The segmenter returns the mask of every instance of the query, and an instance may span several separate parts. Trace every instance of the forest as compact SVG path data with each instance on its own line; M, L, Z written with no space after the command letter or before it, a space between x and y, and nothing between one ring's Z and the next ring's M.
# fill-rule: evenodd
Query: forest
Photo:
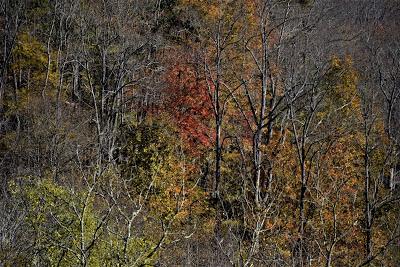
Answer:
M141 266L291 267L400 266L400 0L0 0L0 266Z

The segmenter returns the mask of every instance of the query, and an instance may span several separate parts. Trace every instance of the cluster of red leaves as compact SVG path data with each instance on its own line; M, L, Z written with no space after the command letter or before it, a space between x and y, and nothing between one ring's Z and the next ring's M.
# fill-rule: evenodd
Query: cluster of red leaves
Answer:
M195 68L189 64L181 63L176 63L168 70L165 79L166 83L165 96L165 103L163 107L163 111L168 113L176 125L179 129L180 136L190 150L194 153L198 152L202 148L206 148L212 146L212 130L210 126L212 118L212 108L206 83L199 73L197 73Z

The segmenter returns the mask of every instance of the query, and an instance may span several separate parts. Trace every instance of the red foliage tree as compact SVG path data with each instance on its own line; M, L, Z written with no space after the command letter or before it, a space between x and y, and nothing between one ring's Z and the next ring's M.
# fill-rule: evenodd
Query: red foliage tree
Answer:
M166 73L165 82L166 80L165 97L165 101L163 107L163 111L168 113L173 121L179 129L180 136L188 146L191 152L199 152L202 148L206 148L212 146L212 131L211 126L212 112L212 108L207 87L204 78L196 69L194 65L184 61L173 63ZM183 57L175 57L181 59Z

